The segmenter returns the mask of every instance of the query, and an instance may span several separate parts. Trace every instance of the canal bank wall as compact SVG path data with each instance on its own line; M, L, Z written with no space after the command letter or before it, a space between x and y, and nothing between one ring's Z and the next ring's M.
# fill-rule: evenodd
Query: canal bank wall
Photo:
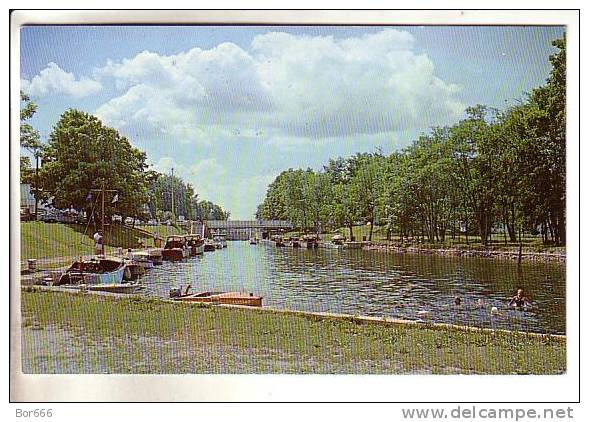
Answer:
M380 252L404 254L436 255L450 257L470 257L517 261L520 257L519 252L499 250L455 249L457 248L431 248L415 246L407 246L391 245L372 243L363 247L362 249ZM544 262L566 264L566 254L535 252L522 252L521 257L521 261Z

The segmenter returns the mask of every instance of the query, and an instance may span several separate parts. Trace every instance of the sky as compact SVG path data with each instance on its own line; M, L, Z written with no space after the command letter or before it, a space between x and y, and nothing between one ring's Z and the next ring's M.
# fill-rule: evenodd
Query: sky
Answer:
M564 27L518 26L96 26L30 26L21 28L21 87L39 107L30 122L45 142L63 112L72 107L93 114L128 138L133 145L147 153L150 169L175 174L193 185L200 198L215 202L231 213L231 219L252 219L273 178L288 168L312 168L318 170L332 158L379 150L388 153L401 149L434 126L452 124L464 117L464 108L478 103L503 109L524 97L526 92L544 83L550 71L549 55L555 51L550 42L564 34Z

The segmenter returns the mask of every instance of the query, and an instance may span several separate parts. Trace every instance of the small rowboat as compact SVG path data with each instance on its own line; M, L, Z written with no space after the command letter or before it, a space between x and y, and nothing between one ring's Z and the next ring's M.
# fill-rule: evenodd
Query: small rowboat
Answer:
M238 292L199 292L201 293L185 294L178 296L173 296L172 298L177 301L186 302L192 302L216 304L235 305L249 306L258 307L262 307L262 297L253 295L253 294L248 295Z

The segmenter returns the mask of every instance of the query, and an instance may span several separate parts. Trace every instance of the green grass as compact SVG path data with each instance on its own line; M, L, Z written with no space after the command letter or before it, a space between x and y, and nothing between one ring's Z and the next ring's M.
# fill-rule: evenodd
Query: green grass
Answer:
M23 370L28 373L359 373L399 374L403 373L524 374L560 374L566 371L565 339L548 336L535 336L519 333L465 331L431 326L393 325L361 323L353 319L322 318L297 314L174 303L140 297L115 298L102 296L41 291L33 288L22 289Z
M21 260L32 258L37 259L46 258L69 257L90 254L94 253L94 243L92 237L93 233L91 229L84 235L85 225L37 222L21 222ZM141 241L145 247L154 247L153 237L128 227L119 225L112 225L105 230L105 244L107 254L118 248L139 248ZM144 226L143 229L150 228L152 233L156 232L165 240L169 229L170 234L179 234L180 230L171 226Z
M166 236L173 235L182 234L182 230L178 227L170 225L158 225L154 226L150 225L138 225L137 227L148 232L157 234L161 238L165 240Z
M444 242L438 242L430 244L426 243L419 245L428 248L454 248L468 250L484 249L479 236L469 236L468 244L463 234L452 239L449 233ZM522 252L555 253L566 253L566 247L558 247L550 245L543 245L541 235L534 236L530 234L526 234L522 239ZM517 252L519 249L519 242L510 242L508 237L506 243L503 233L493 233L488 244L487 249L491 250ZM390 242L386 240L386 226L375 226L373 230L372 239L372 243L394 244L398 244L402 243L399 236L393 236ZM361 241L364 236L367 240L369 236L370 227L366 225L353 227L353 233L356 241ZM321 236L330 240L334 233L338 233L349 239L349 228L341 228L331 233ZM418 243L416 238L412 243L417 245Z

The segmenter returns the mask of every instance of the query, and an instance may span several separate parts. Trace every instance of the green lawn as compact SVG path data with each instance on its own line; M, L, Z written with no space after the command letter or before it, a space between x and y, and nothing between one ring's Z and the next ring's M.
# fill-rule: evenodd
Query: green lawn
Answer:
M165 225L138 225L137 228L147 231L151 233L155 233L161 238L165 240L167 236L171 235L182 234L182 230L178 227L170 225Z
M469 236L468 244L464 235L458 236L454 239L448 234L444 243L423 244L420 246L431 248L456 248L468 250L477 249L482 249L483 247L478 236ZM542 244L541 235L535 236L528 234L522 238L522 252L566 253L566 247L558 247ZM519 250L519 243L511 243L508 238L506 243L503 233L493 233L487 248L490 250L502 250L516 252ZM386 240L386 228L383 226L375 226L373 232L372 239L373 243L392 243L396 244L401 243L399 236L393 236L390 242ZM368 240L370 227L366 225L353 227L353 232L356 240L362 240L364 236ZM349 228L341 228L332 233L321 236L330 240L334 233L339 233L349 239ZM417 238L413 243L418 245Z
M32 258L36 259L45 258L68 257L91 254L94 252L93 234L92 229L85 233L86 225L37 222L21 222L21 260ZM106 252L109 253L118 248L138 248L141 241L145 247L153 247L153 237L144 233L121 225L113 225L106 229L105 238ZM145 226L144 229L150 227L152 232L156 231L164 240L169 230L174 235L181 232L174 227L158 226Z
M26 287L21 293L23 369L25 373L358 373L393 374L422 373L445 374L560 374L566 372L566 341L562 338L490 331L467 331L429 326L364 323L354 319L323 318L299 314L187 304L178 304L140 297L115 298L77 293L48 292Z

